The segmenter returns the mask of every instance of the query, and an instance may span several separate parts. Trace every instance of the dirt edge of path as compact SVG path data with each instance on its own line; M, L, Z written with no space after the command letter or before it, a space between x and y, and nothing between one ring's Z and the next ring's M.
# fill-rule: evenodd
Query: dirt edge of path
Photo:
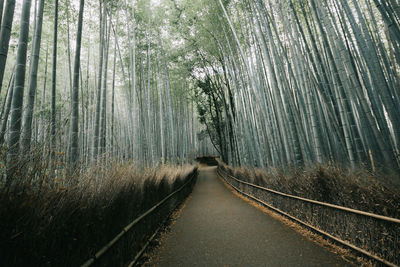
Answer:
M274 211L247 197L241 194L237 191L222 178L217 173L217 175L220 180L235 196L239 198L266 214L288 226L293 229L298 233L305 237L309 240L313 242L335 254L339 256L346 261L357 266L370 267L374 266L373 262L364 258L360 256L355 255L351 250L340 246L333 243L327 239L322 236L315 233L295 222Z
M162 247L163 242L168 236L171 231L172 227L175 225L177 220L181 215L183 211L192 197L192 192L181 204L178 205L178 206L173 212L162 226L157 234L143 254L135 266L154 266L154 258L160 253L157 253Z

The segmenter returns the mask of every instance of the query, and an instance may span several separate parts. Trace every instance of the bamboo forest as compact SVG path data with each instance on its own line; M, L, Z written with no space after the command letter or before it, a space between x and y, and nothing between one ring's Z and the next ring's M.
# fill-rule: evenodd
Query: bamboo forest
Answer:
M0 0L0 266L7 266L252 266L301 266L400 265L400 64L400 0ZM257 238L278 244L284 238L291 241L279 248L281 253L268 256L268 245L257 245ZM266 225L276 219L283 228L305 228L287 236L279 229ZM279 235L262 239L263 227ZM295 241L303 235L322 236L306 241ZM305 251L297 258L294 246ZM262 207L262 211L250 209L253 205Z

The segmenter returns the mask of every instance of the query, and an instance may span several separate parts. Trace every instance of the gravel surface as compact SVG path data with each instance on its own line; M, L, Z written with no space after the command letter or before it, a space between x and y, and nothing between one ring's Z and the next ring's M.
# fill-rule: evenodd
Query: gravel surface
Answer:
M152 266L352 266L340 257L304 237L289 227L252 206L232 194L217 176L215 167L205 167L200 170L197 183L191 197L182 213L172 228L171 232L167 234L159 248L155 251L151 260L145 265Z

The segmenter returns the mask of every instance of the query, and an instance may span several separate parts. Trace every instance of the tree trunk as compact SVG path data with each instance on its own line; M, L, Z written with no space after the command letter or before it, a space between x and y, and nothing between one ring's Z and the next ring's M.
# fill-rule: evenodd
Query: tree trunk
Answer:
M79 132L78 134L79 126L79 74L80 66L81 44L82 36L83 18L84 4L84 0L80 0L80 5L79 9L78 22L77 34L76 45L74 66L73 79L73 86L72 105L73 111L72 109L71 128L71 141L70 143L71 147L70 162L72 168L76 168L79 158Z
M9 46L10 36L13 22L15 6L15 0L6 0L4 12L4 16L1 22L0 39L0 92L1 92L4 75Z
M56 139L56 85L57 63L57 58L58 24L58 0L55 0L54 15L53 38L52 71L52 80L51 103L51 137L50 160L50 169L51 175L54 175L55 161Z
M114 116L115 110L115 85L116 67L117 47L117 41L118 40L114 39L114 49L113 68L112 88L111 111L111 132L110 136L111 140L111 155L113 159L115 157L114 140L115 139L114 132L115 126L114 128L115 118L115 114ZM117 16L117 20L118 22L118 18ZM111 20L110 23L111 25Z
M4 0L0 0L0 28L1 26L3 15Z
M25 81L25 77L27 53L28 44L31 0L24 0L22 8L21 17L19 38L15 74L15 82L14 86L11 113L10 128L8 144L7 167L7 179L9 183L11 178L12 179L14 175L17 175L16 170L20 143L19 142L21 131L21 118L23 103Z
M104 7L103 8L103 12L101 12L101 5L100 8L100 32L99 55L99 64L97 82L97 94L96 109L94 127L93 150L93 154L92 156L95 160L97 156L99 151L99 141L100 119L101 98L102 72L103 66L104 44L105 20L106 22L106 5L107 4L103 3Z
M2 115L2 122L0 132L0 146L5 142L4 137L5 137L8 120L11 107L12 97L13 97L14 83L14 79L15 75L13 70L12 74L8 88L8 93L5 108Z
M106 146L106 125L107 127L106 121L107 115L106 117L107 105L107 86L108 70L109 48L110 41L111 25L111 15L109 18L109 23L107 33L107 40L105 49L104 70L103 78L102 93L101 113L100 126L100 149L99 153L103 155L106 151L105 152Z
M32 64L30 74L30 80L27 98L27 104L24 117L23 129L21 142L23 154L28 153L30 149L32 132L32 123L34 106L35 98L37 87L37 77L39 60L40 52L41 41L42 29L43 16L44 6L44 0L40 0L39 5L39 9L38 11L34 37L33 38L33 53L31 58Z

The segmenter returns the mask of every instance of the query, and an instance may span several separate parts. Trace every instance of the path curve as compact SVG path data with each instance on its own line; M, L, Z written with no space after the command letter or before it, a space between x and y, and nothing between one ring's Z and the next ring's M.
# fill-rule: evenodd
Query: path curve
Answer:
M279 221L262 212L234 195L222 182L216 175L216 167L205 167L200 169L197 183L191 197L179 218L160 246L154 253L152 260L146 265L155 266L297 266L352 266L338 256L304 237Z

